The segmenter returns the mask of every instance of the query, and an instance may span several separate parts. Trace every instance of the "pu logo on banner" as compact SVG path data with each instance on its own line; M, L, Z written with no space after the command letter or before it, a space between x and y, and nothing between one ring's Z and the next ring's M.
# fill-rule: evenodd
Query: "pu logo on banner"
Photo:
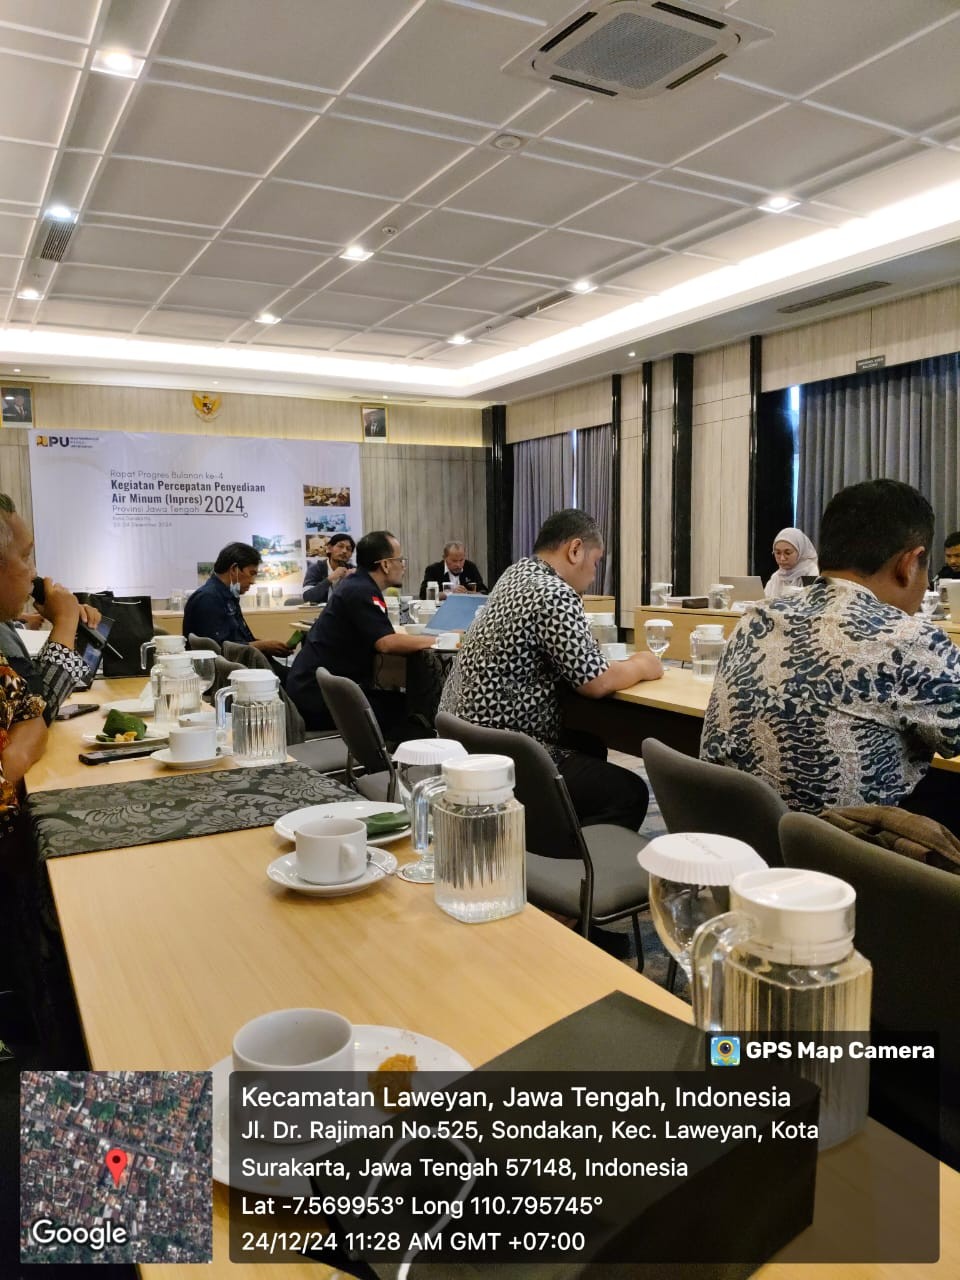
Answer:
M217 417L223 404L221 396L203 392L197 392L192 394L192 401L197 417L205 421L211 421Z

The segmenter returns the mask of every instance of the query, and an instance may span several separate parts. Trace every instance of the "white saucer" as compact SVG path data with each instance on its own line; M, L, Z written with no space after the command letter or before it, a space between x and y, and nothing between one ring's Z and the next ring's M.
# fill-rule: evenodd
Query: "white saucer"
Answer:
M168 734L149 730L142 738L129 742L118 742L101 739L95 733L87 733L82 735L82 742L95 746L110 748L129 746L134 747L168 741Z
M152 701L144 705L138 697L132 699L123 699L101 704L101 710L106 713L112 710L127 714L137 715L141 717L153 716L154 708Z
M305 807L281 816L274 824L274 831L285 840L294 841L297 828L304 823L317 818L355 818L361 820L375 813L397 813L405 811L401 803L381 802L363 799L355 801L342 801ZM384 845L406 838L412 833L408 824L404 829L377 837L368 837L368 844L377 846Z
M270 879L284 887L309 896L326 897L346 896L366 888L394 872L397 867L397 859L390 853L374 847L368 847L368 862L365 872L360 876L350 881L332 884L318 884L302 880L297 874L295 853L284 854L269 864L267 874Z
M184 761L175 760L171 755L169 747L153 752L150 758L160 764L175 769L184 770L209 765L225 758L225 754L218 749L217 753L209 758Z
M414 1081L423 1072L467 1073L472 1070L470 1063L452 1048L432 1038L405 1029L374 1025L354 1025L355 1070L362 1073L375 1071L384 1060L398 1052L416 1056L418 1070L414 1075ZM229 1186L229 1077L232 1070L232 1057L228 1055L212 1067L213 1115L212 1131L213 1145L212 1154L213 1178ZM249 1140L243 1143L244 1153L259 1159L313 1158L336 1147L336 1143L330 1140L291 1145ZM282 1188L286 1194L313 1195L309 1177L278 1180L252 1177L238 1180L237 1190L272 1192Z

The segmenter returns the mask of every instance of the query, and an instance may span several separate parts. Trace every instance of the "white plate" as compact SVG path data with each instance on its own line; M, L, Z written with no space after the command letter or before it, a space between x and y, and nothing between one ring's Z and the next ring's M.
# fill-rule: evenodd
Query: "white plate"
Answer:
M317 818L354 818L362 820L373 814L386 812L391 813L404 812L404 806L399 803L378 802L369 800L336 802L306 807L291 812L280 817L274 824L274 831L285 840L294 841L297 828L304 823ZM385 845L409 836L411 832L409 825L404 829L374 838L368 838L368 843L374 845Z
M209 758L185 761L176 760L172 758L169 748L165 748L152 753L150 758L160 764L176 769L189 769L209 765L225 758L225 754L218 749L217 753Z
M157 742L164 742L168 741L168 734L150 730L142 738L131 742L118 742L102 739L93 733L82 734L82 742L92 745L109 748L129 746L134 747Z
M154 712L153 702L144 704L138 699L123 699L102 704L100 710L106 713L112 710L127 714L133 714L141 717L152 716Z
M368 863L364 874L350 881L331 884L319 884L303 880L297 874L295 853L284 854L269 864L267 874L270 879L283 887L309 896L324 897L346 896L366 888L393 873L399 865L394 855L377 848L367 847Z
M470 1063L452 1048L432 1038L404 1029L374 1025L354 1025L355 1071L372 1072L389 1057L400 1052L416 1056L418 1069L413 1080L423 1071L458 1073L472 1071ZM212 1067L213 1085L213 1176L219 1182L229 1186L229 1078L232 1068L232 1057L227 1056ZM292 1145L249 1140L243 1143L244 1153L258 1159L313 1158L336 1147L330 1140ZM238 1180L237 1190L272 1192L282 1188L286 1194L313 1195L309 1178L294 1178L284 1181L252 1177Z

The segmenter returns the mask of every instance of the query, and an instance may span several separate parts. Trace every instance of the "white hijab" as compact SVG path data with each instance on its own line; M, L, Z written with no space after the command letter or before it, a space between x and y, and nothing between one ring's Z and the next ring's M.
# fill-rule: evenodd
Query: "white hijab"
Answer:
M779 542L787 542L798 550L798 560L791 569L778 569L771 577L765 586L765 598L774 599L782 595L785 587L802 585L801 579L805 576L819 576L819 572L816 549L810 539L798 528L785 528L778 533L774 541L774 546Z

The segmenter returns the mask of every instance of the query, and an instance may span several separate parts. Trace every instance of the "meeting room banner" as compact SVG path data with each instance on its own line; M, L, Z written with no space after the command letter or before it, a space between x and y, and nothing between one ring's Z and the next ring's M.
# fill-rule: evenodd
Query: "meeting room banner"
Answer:
M263 555L259 582L292 595L300 592L306 559L324 554L329 537L343 531L358 539L362 530L359 445L321 441L80 431L55 434L34 433L31 442L31 482L38 571L74 589L101 589L166 597L174 590L191 590L208 577L220 548L233 541L253 545Z

